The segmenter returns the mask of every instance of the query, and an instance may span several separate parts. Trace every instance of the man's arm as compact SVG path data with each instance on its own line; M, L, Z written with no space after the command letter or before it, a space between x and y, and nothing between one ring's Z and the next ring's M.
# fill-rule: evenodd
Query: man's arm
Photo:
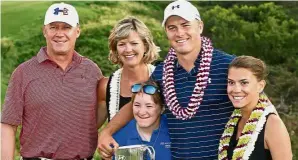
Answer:
M24 108L24 99L23 95L24 91L23 82L25 78L24 77L22 66L24 65L21 65L16 68L12 74L9 82L8 85L4 102L3 107L1 113L1 157L2 160L13 160L14 158L14 154L16 146L15 147L15 142L17 126L21 125Z
M1 159L4 160L12 160L14 159L15 143L15 138L16 134L17 126L15 126L7 124L1 123Z
M103 158L108 159L112 157L114 151L119 147L118 143L114 140L112 136L115 132L119 130L126 125L129 121L133 119L132 104L130 101L129 103L122 107L119 111L102 131L99 135L98 140L98 150L102 157Z

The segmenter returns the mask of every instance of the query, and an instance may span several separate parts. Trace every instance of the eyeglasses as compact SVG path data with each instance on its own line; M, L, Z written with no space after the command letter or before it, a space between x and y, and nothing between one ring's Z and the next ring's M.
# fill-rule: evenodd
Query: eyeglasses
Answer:
M149 84L147 84L143 85L139 83L140 84L134 84L131 88L131 92L134 93L138 93L142 88L143 90L143 92L147 94L152 95L156 93L156 92L160 92L160 91L156 86Z

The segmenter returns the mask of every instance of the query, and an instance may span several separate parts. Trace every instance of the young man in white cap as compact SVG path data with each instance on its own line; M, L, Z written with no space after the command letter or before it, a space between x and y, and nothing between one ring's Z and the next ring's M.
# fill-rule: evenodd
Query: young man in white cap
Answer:
M77 11L73 6L63 3L57 3L50 6L45 15L43 33L46 40L46 47L42 47L39 51L36 56L18 66L12 74L8 87L5 100L3 107L1 121L2 133L1 138L2 154L1 159L6 160L14 160L15 140L17 126L22 125L20 137L21 155L23 160L58 159L91 159L96 149L97 139L96 109L97 99L97 86L98 82L102 77L101 71L95 63L88 59L80 55L74 50L76 39L80 36L79 19Z
M233 107L228 98L226 90L228 65L234 57L212 48L211 40L205 37L201 37L203 29L203 23L197 8L190 3L184 0L179 0L169 4L164 11L164 19L162 23L171 46L168 54L164 62L158 65L152 75L152 77L162 88L163 96L164 94L167 109L166 112L171 142L171 147L172 159L193 159L197 160L204 159L217 159L219 140L229 117L232 113ZM120 111L100 134L98 147L99 151L104 158L110 157L118 146L118 145L110 135L124 125L132 117L131 104L123 107Z

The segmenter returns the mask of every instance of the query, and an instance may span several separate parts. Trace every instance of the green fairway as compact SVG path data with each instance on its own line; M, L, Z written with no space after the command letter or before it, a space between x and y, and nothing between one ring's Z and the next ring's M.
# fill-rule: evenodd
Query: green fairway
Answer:
M37 29L37 28L41 29L45 12L47 8L51 3L52 2L41 1L43 2L12 2L4 1L6 2L2 2L1 11L2 9L1 17L2 21L1 32L1 37L18 37L23 30L28 29Z

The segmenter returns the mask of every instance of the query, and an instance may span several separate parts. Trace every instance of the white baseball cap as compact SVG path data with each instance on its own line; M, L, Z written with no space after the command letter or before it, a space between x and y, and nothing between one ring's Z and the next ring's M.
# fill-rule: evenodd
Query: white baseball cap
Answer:
M179 16L188 21L191 21L197 19L197 20L201 20L199 12L196 7L189 2L185 0L178 0L171 3L165 8L164 13L164 18L162 24L163 28L166 22L169 17L174 15Z
M73 6L62 2L63 3L56 3L51 5L48 9L45 15L44 24L45 25L46 25L53 22L64 22L74 27L76 27L79 22L79 18L78 14L76 10Z

